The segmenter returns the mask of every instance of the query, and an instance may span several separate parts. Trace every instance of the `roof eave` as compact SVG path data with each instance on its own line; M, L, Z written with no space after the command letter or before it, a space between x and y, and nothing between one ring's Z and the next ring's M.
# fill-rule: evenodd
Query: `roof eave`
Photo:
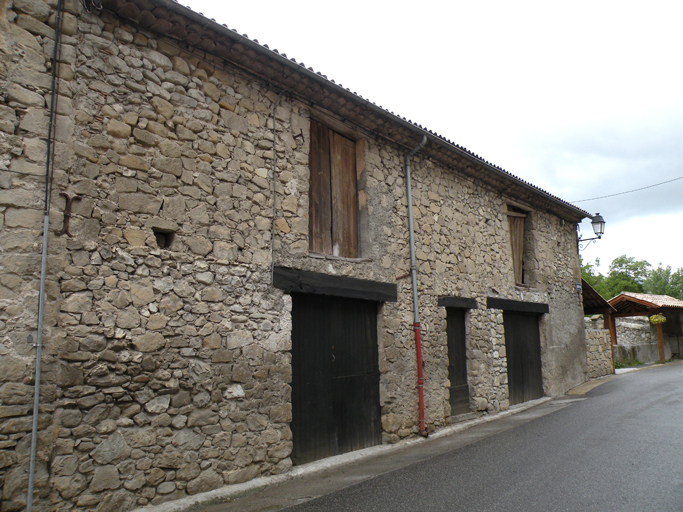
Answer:
M172 0L152 0L153 3L170 10L227 38L271 59L279 64L297 72L314 82L390 121L409 133L415 135L415 141L405 140L393 140L411 150L424 135L441 151L431 147L425 148L422 152L474 177L474 173L468 173L452 161L453 159L441 154L443 152L454 154L491 174L488 180L477 172L476 178L496 187L496 181L506 181L509 194L547 210L570 222L577 223L591 214L493 165L438 135L378 106L300 64L216 22ZM116 0L105 1L108 5L115 4Z

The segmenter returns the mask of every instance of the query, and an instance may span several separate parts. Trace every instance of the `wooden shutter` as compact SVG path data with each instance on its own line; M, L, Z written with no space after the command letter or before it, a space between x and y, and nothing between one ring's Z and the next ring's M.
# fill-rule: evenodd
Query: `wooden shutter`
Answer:
M331 255L332 249L331 237L332 229L330 171L330 130L311 119L309 164L310 172L309 195L309 251Z
M526 214L515 212L507 212L509 224L510 236L514 274L516 284L523 284L523 267L524 233L524 225Z
M358 252L357 231L357 194L355 160L355 142L333 132L331 139L331 185L332 207L332 254L345 257L356 257Z
M311 142L309 159L310 173L309 204L309 251L346 257L358 257L358 215L356 173L356 161L355 142L312 120L311 125Z

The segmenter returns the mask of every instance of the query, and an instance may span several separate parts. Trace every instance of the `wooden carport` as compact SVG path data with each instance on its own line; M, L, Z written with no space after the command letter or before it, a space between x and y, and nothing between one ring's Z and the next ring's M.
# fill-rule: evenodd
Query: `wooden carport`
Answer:
M683 309L683 301L664 295L657 295L629 292L621 292L618 296L614 297L607 302L617 311L605 316L605 321L609 328L613 345L617 344L615 321L616 317L645 316L649 317L656 314L670 312L680 313ZM660 364L664 362L664 338L662 324L656 324Z
M600 314L604 315L605 320L607 315L616 313L618 311L583 279L582 280L582 291L584 315L596 315ZM607 322L604 328L608 328Z

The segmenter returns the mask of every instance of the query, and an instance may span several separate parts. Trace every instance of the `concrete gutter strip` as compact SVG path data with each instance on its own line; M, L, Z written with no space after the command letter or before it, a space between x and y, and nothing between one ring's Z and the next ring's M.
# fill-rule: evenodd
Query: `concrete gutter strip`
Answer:
M431 439L436 439L456 434L472 427L514 415L552 400L549 396L512 406L509 410L492 415L484 416L446 427L432 434L427 438L418 437L394 445L381 445L363 449L295 467L287 473L279 475L258 478L245 483L226 486L222 488L154 506L148 506L137 508L132 512L187 512L201 506L206 506L230 501L231 498L256 490L277 485L295 479L313 475L328 469L339 467L367 458L390 452L397 452L419 444L429 443Z

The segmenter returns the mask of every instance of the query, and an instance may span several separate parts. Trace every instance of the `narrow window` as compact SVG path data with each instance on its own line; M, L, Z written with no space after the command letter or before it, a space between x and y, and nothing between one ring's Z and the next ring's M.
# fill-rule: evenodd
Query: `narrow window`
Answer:
M153 230L157 245L161 249L169 249L173 242L174 238L174 234L172 231L162 230L153 227Z
M523 260L524 252L524 241L525 237L524 230L525 221L527 213L520 209L510 205L509 204L507 213L509 225L510 237L515 284L524 284Z
M356 142L351 140L311 119L311 133L309 158L310 174L309 205L309 251L345 257L358 257L358 215L356 169Z

